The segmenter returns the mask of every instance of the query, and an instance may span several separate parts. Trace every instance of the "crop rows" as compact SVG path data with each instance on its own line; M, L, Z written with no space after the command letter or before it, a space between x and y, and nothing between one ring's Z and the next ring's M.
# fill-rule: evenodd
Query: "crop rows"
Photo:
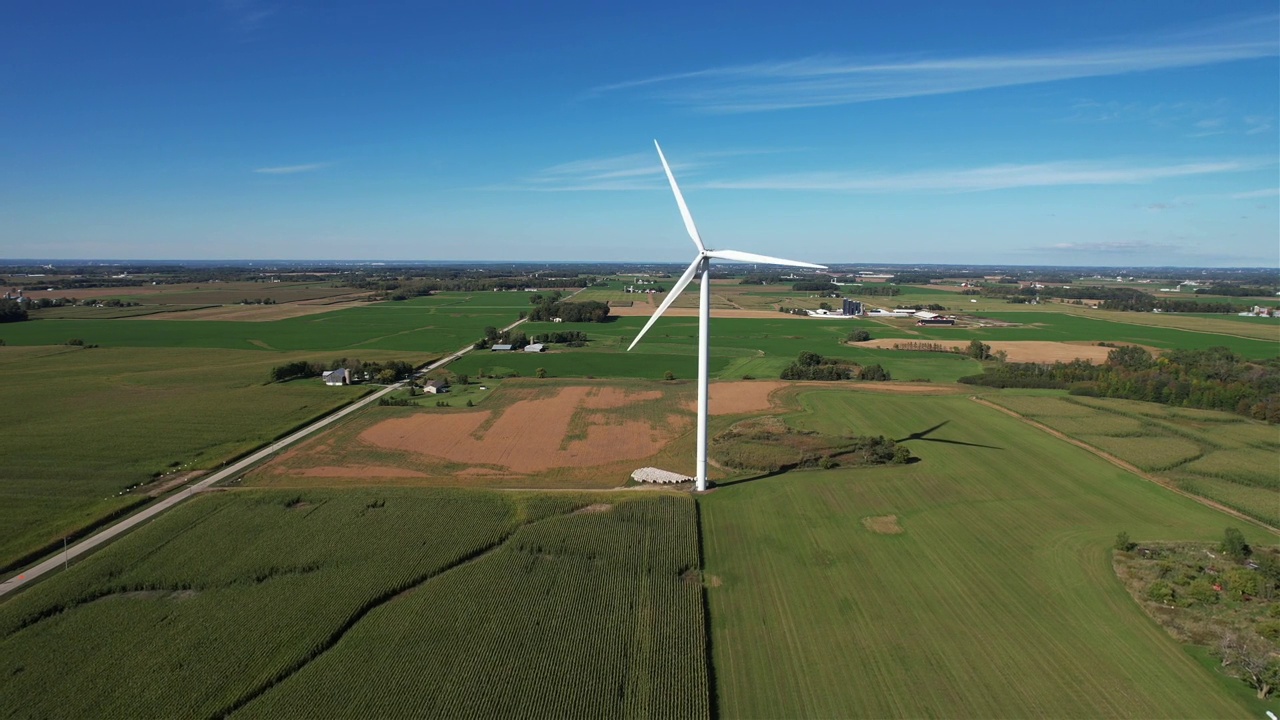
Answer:
M237 716L275 718L304 716L429 717L587 717L692 718L709 716L702 596L694 504L686 497L659 496L624 500L616 505L527 524L496 550L427 581L409 593L373 611L328 652L244 708Z
M416 491L379 493L324 493L236 492L204 497L178 508L98 554L0 605L0 706L21 716L206 717L217 714L322 650L356 618L387 597L498 543L514 529L515 505L505 497L480 493Z

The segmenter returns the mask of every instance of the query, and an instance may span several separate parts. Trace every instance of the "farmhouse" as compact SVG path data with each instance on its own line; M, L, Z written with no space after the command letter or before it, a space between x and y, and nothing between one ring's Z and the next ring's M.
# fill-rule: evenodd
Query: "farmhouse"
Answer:
M351 373L345 369L328 370L322 373L322 378L325 384L331 386L349 385L351 381Z
M524 352L535 353L545 352L545 345L541 343L534 343L529 345L524 348Z
M439 394L447 392L449 389L449 385L446 380L438 379L432 379L426 381L423 385L424 392L430 394Z

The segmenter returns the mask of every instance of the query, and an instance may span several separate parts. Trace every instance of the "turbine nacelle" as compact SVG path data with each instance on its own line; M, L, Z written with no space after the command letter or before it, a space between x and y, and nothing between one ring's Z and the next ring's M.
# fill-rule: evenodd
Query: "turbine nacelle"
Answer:
M698 254L690 265L667 294L665 299L627 349L632 350L654 323L668 308L699 272L700 267L705 263L709 266L711 258L750 263L768 264L818 269L826 269L827 266L733 250L712 250L707 248L703 242L669 165L656 139L655 145L678 206L687 231L698 250Z

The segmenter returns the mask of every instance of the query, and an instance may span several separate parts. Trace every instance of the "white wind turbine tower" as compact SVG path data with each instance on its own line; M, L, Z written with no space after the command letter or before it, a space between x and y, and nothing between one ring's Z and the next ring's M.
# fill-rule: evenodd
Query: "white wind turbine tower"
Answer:
M630 345L628 351L632 349L697 274L700 284L698 362L697 446L696 489L702 491L706 490L708 455L708 406L709 380L708 376L710 301L710 260L717 259L821 269L826 266L732 250L709 250L703 243L672 172L656 140L655 145L687 230L698 251L697 256L668 293L665 299Z

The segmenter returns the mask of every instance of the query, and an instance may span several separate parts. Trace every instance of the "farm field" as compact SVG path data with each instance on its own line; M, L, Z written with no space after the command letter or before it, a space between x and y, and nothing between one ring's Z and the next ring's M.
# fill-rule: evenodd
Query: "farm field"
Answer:
M0 364L5 376L5 398L20 431L0 434L0 457L6 458L0 473L0 525L7 529L0 538L0 568L116 511L145 499L150 487L128 494L128 488L151 481L154 475L205 469L269 441L312 418L326 413L368 392L362 387L326 387L317 380L266 384L272 366L297 359L332 359L325 356L222 350L42 347L0 347ZM382 352L366 354L368 360L407 356Z
M379 484L547 488L611 488L625 484L635 468L653 464L679 472L692 472L694 387L691 382L591 382L548 379L506 379L473 409L457 403L448 408L433 407L430 400L417 408L379 407L305 442L248 474L246 483L274 487L337 486ZM711 411L717 417L769 411L772 393L786 386L780 382L738 382L712 384Z
M820 390L799 393L802 410L786 417L795 428L885 435L906 443L921 462L899 467L801 472L725 483L700 502L719 714L728 717L987 717L1066 716L1079 717L1228 717L1261 712L1166 634L1134 603L1110 568L1111 545L1117 532L1127 530L1134 539L1217 539L1233 519L1131 475L1090 454L963 397L915 397ZM1250 543L1276 543L1276 536L1245 526Z
M714 379L740 379L744 376L774 379L803 351L812 351L862 364L881 364L898 380L927 380L946 383L981 370L977 361L957 355L888 350L850 345L844 342L851 330L868 326L855 320L833 321L795 319L781 315L775 319L713 318L709 371ZM625 350L648 319L643 317L621 317L606 323L557 324L551 323L526 323L520 330L530 335L570 329L585 332L591 340L586 348L569 349L556 346L542 354L501 353L479 353L466 357L457 366L461 371L475 376L477 370L501 367L527 377L543 366L552 377L629 377L659 379L668 369L678 378L696 377L697 318L663 317L633 351Z
M525 293L442 293L405 301L368 304L310 315L258 322L207 319L198 321L142 318L102 319L48 319L9 324L3 329L6 345L60 345L72 338L107 347L174 347L288 351L311 350L338 351L392 350L418 352L451 352L479 338L485 325L504 327L517 319L518 310L529 307Z
M1275 527L1280 526L1280 473L1277 469L1277 458L1280 454L1280 429L1230 413L1171 407L1158 404L1107 398L1079 397L1041 391L1034 394L1007 391L986 395L987 399L1155 474L1186 491L1205 497Z
M377 707L379 717L544 714L566 716L631 714L646 717L704 717L708 716L701 587L683 576L699 565L695 515L691 498L652 493L596 503L588 496L384 489L342 492L223 491L193 500L64 572L0 605L0 704L28 716L199 717L222 716L346 716Z

